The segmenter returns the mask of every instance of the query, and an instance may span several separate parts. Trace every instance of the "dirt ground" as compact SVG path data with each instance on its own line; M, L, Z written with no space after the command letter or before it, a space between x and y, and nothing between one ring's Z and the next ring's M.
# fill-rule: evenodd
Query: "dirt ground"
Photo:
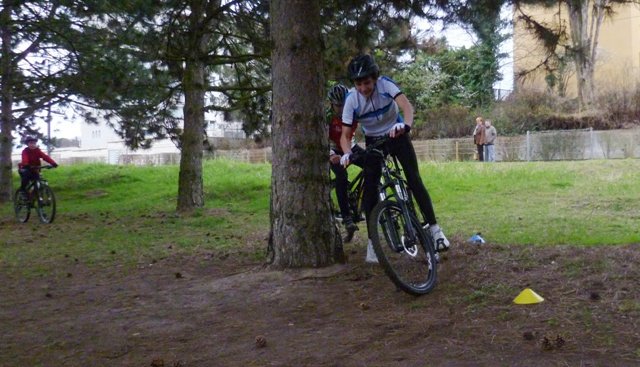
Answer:
M348 247L349 264L318 270L275 271L241 254L203 253L187 257L176 255L127 270L121 267L95 268L70 258L60 262L61 276L19 280L5 269L0 269L3 284L0 288L0 366L429 366L640 366L640 246L556 247L469 245L457 239L440 264L438 286L430 296L413 297L396 290L379 267L365 264L362 240ZM546 299L535 305L515 305L511 301L527 286Z

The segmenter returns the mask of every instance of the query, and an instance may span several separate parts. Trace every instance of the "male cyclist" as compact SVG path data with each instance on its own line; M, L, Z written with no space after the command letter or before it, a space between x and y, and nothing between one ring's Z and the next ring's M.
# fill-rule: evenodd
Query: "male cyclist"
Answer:
M437 252L448 250L450 244L437 222L431 200L419 174L416 154L408 134L413 123L414 111L412 105L396 84L390 78L380 75L379 67L371 56L366 54L357 56L351 60L348 66L349 78L355 83L355 89L347 95L342 117L343 125L341 143L344 153L341 159L341 164L346 167L350 162L350 148L349 137L353 130L353 121L358 120L364 132L366 145L375 143L379 139L387 136L391 138L385 144L385 150L397 157L403 168L408 184L429 227L435 242ZM381 158L371 156L366 159L364 170L364 178L363 209L368 221L371 211L378 201L377 187L381 176ZM369 239L366 262L376 263L377 259Z
M59 165L49 156L38 148L37 144L38 138L30 136L25 139L27 146L22 152L22 159L18 166L21 179L21 184L20 189L24 192L30 181L33 181L39 179L39 171L38 169L41 165L40 158L51 164L54 168Z
M341 214L346 231L345 242L350 242L358 228L352 217L348 199L348 173L345 167L341 165L340 161L343 151L340 144L340 140L342 136L342 112L345 100L348 90L344 85L338 84L329 89L328 98L331 104L332 110L332 114L329 131L330 145L331 147L329 160L331 168L335 175L336 191L336 195ZM362 152L365 150L355 143L353 137L358 122L354 122L352 131L347 138L350 142L350 148L352 152ZM362 168L364 156L360 154L360 157L351 162Z

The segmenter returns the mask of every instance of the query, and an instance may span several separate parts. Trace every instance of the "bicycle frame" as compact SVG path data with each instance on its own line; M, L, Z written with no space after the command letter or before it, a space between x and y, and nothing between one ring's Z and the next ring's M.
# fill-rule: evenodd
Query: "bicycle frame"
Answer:
M388 200L394 200L400 207L403 214L406 233L410 234L410 238L413 242L417 237L415 230L412 226L408 225L411 221L410 216L412 214L417 217L413 202L405 181L402 176L402 170L396 157L374 147L371 152L382 155L382 182L379 187L379 195L381 201Z
M363 187L364 177L363 170L360 170L356 176L352 179L348 180L347 189L347 200L350 212L355 223L361 221L362 209ZM334 205L333 208L334 214L340 214L339 208ZM332 190L336 189L335 188L335 183L333 178L332 181Z
M33 190L33 194L29 197L30 201L33 201L38 199L40 190L41 190L41 186L46 185L48 184L46 180L42 178L39 178L39 179L31 181L27 187L25 191L29 194L31 190Z
M409 217L409 213L417 215L412 199L405 180L402 175L402 169L396 157L384 151L382 147L388 139L383 139L369 147L363 152L358 154L364 154L365 158L371 154L377 155L382 157L382 172L381 181L378 190L380 201L390 198L394 198L401 207L404 214L405 223L410 223ZM350 207L353 215L362 213L362 207L364 175L364 170L361 170L349 184L347 193ZM408 232L414 240L415 238L415 233L413 228L408 228Z
M362 211L363 186L364 178L364 174L362 169L350 183L349 182L348 193L349 204L351 207L352 215L356 215L359 217ZM360 220L358 218L353 218L356 219Z

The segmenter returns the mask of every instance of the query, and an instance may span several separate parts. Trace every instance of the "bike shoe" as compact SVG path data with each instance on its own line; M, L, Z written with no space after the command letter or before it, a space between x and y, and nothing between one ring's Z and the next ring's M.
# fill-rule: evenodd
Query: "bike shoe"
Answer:
M430 226L430 230L435 243L436 249L436 251L441 252L449 250L450 244L439 225L435 224L437 225Z
M369 240L367 248L367 252L365 260L366 263L373 264L378 264L378 260L374 250L372 246L371 240Z

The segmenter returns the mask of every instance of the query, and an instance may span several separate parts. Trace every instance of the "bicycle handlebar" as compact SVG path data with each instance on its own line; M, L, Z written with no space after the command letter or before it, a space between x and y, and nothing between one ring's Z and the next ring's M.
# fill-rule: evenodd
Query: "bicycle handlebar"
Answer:
M51 169L56 168L56 166L50 165L38 166L34 166L24 165L26 166L22 166L21 169L39 170L44 169Z
M384 146L386 142L392 139L387 135L375 138L371 144L366 145L365 150L358 152L352 152L350 161L352 161L363 156L366 158L367 155L371 153L377 154L384 157L384 152L379 149Z

